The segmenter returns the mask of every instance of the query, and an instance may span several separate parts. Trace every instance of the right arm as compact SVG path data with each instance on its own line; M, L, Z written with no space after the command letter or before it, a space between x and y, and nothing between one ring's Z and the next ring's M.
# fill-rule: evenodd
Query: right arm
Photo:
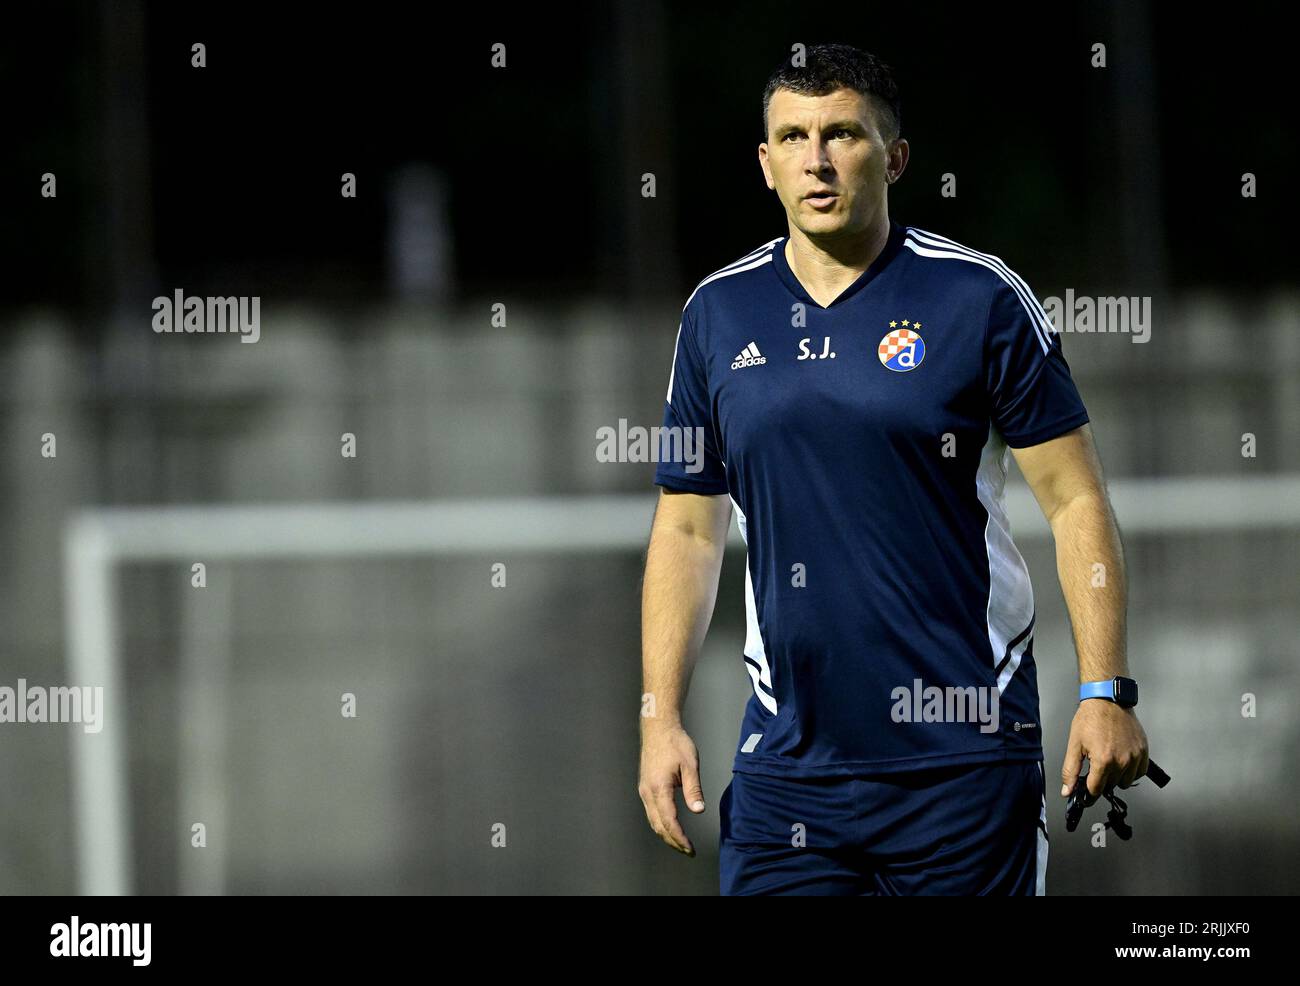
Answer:
M678 492L662 490L654 517L646 560L642 599L642 648L643 682L639 792L651 827L667 844L692 857L696 852L678 822L674 791L680 785L687 804L695 813L705 811L696 746L683 727L681 716L690 678L714 608L731 509L729 496Z

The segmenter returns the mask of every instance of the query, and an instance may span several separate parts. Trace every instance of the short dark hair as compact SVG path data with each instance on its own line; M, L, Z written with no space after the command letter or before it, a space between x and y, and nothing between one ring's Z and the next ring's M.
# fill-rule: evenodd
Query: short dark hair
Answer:
M782 88L804 95L815 96L827 95L837 89L846 87L875 100L876 107L888 117L881 123L887 139L901 137L901 105L897 85L890 67L874 55L847 44L827 43L808 46L803 66L793 66L789 57L771 73L763 92L763 133L766 140L768 125L768 113L772 96L777 89Z

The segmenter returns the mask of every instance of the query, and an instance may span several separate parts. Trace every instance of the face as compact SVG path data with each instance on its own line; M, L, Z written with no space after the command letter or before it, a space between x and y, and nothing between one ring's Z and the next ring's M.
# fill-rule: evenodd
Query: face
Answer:
M776 190L793 226L811 236L830 237L862 233L886 207L887 176L897 178L907 161L907 142L900 139L889 141L881 129L882 120L870 98L845 87L822 96L808 96L777 88L769 102L768 141L759 145L759 158L769 188Z

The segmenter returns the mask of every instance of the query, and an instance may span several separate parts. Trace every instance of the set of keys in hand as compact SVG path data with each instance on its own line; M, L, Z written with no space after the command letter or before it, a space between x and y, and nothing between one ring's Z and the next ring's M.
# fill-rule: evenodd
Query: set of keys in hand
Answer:
M1075 785L1067 801L1066 810L1066 829L1069 833L1075 830L1085 809L1097 801L1098 797L1089 792L1087 786L1087 775L1079 775L1076 780ZM1127 840L1132 837L1132 829L1126 819L1128 809L1126 803L1113 793L1113 785L1101 793L1110 802L1111 806L1104 828L1113 830L1120 839ZM1169 783L1170 777L1153 761L1149 760L1145 776L1151 779L1158 787L1163 788Z

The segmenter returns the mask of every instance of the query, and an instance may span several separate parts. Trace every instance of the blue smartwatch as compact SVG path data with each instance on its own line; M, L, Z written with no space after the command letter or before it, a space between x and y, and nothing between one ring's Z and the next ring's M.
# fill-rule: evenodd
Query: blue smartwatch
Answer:
M1079 693L1080 701L1093 698L1107 699L1124 708L1133 708L1138 702L1138 689L1137 682L1130 678L1118 676L1107 680L1081 683Z

